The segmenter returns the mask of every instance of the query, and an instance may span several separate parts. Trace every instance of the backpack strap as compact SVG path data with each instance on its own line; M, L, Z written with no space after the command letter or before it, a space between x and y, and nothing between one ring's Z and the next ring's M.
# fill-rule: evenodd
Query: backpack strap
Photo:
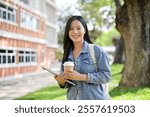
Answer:
M94 44L89 44L89 50L90 54L95 66L95 67L97 71L97 66L96 61L94 48Z

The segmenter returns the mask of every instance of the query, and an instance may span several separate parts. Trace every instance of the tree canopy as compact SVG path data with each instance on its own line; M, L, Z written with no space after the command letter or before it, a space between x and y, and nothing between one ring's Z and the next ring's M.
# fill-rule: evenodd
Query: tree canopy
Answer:
M107 31L111 29L114 30L115 24L115 4L113 0L90 0L92 1L87 3L83 1L81 4L80 10L82 15L83 16L84 16L88 23L92 25L92 28L90 34L93 41L98 44L103 46L110 45L112 44L111 40L113 36L119 36L119 33L114 33L114 35L109 34L111 33L106 33L105 31ZM105 36L110 38L106 39L104 41L104 36L102 35L107 35ZM109 36L111 35L112 37ZM116 30L115 32L117 32ZM102 33L104 32L104 34Z

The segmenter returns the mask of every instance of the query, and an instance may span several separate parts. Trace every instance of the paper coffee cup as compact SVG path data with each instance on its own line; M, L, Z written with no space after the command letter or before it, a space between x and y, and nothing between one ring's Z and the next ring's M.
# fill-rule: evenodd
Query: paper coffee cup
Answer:
M64 66L64 72L73 71L74 67L74 63L70 61L68 61L63 64Z

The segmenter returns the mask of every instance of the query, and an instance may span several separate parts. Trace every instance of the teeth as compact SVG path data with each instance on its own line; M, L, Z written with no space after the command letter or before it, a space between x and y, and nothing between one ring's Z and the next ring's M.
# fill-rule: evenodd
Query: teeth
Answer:
M74 36L74 38L78 38L80 36Z

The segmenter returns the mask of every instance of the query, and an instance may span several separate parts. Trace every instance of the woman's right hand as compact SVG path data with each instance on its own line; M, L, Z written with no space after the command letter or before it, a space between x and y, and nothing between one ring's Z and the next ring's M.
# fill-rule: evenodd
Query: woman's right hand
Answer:
M64 86L65 86L66 80L63 76L63 74L57 74L59 75L55 75L54 77L56 81L57 81L59 85Z

